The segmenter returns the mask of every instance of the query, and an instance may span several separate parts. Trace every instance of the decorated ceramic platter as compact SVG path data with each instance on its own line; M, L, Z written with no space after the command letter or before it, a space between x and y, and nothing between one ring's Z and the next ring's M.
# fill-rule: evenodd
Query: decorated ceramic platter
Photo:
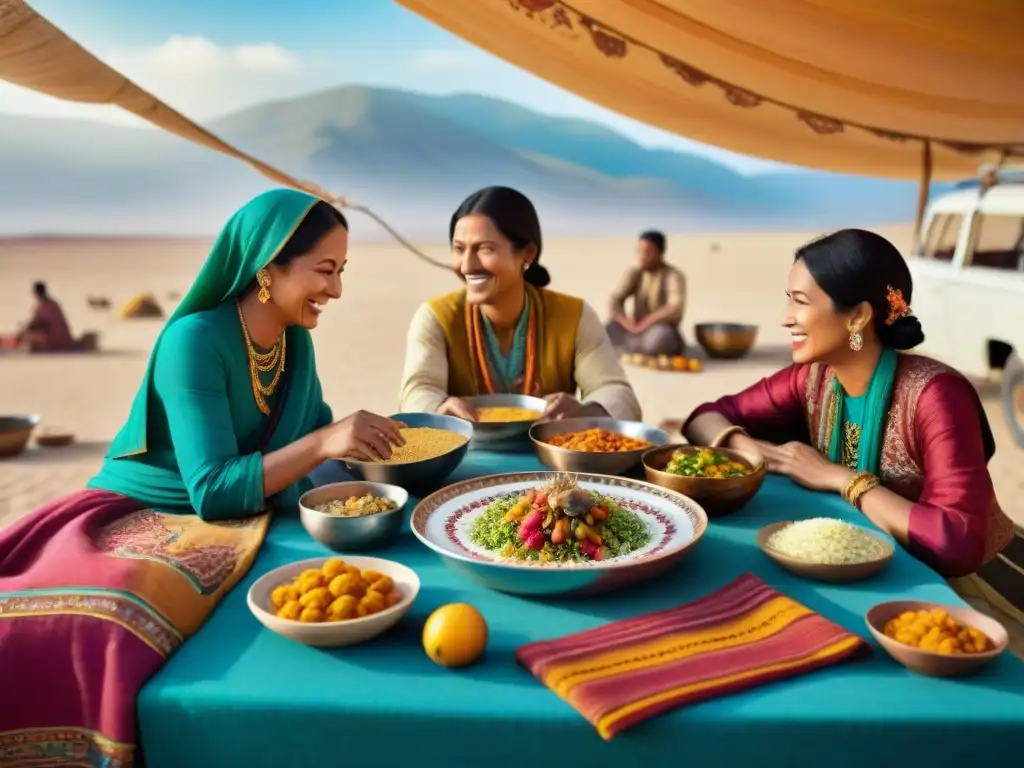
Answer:
M701 506L686 496L642 481L605 475L546 472L527 472L480 477L450 485L425 498L412 513L412 532L454 569L495 590L528 595L594 594L653 577L674 566L694 548L707 530L708 518Z

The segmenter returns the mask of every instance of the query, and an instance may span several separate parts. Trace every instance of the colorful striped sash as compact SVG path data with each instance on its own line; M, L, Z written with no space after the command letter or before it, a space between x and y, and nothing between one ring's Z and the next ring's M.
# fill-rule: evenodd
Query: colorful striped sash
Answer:
M845 659L868 647L863 640L780 593L749 573L721 589L692 603L622 621L555 640L535 642L518 649L517 660L594 725L604 739L668 709L801 674Z

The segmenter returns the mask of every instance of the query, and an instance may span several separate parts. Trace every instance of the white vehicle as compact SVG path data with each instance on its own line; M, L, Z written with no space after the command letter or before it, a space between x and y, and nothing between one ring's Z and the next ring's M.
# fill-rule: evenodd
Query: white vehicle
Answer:
M1024 446L1024 181L999 182L983 192L978 188L960 189L936 198L927 209L917 253L909 260L914 282L912 305L925 330L926 340L920 351L946 362L969 376L987 377L994 371L1002 371L1002 401L1004 414L1018 445Z

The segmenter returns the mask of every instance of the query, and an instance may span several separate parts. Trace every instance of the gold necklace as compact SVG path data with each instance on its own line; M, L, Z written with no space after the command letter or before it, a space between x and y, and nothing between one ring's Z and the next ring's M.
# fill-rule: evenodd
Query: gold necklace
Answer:
M250 375L254 397L259 410L265 415L269 415L272 411L265 399L274 394L285 368L286 346L286 335L282 335L268 353L261 353L257 350L250 337L245 321L240 302L236 302L236 307L244 339L246 344ZM265 372L276 369L272 380L268 385L264 385L260 378L260 371Z

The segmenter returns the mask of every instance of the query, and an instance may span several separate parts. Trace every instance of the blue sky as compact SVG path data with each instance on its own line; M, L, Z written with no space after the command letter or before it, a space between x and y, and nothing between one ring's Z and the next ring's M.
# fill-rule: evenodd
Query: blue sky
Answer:
M709 155L743 171L754 172L779 166L691 142L635 122L573 96L478 49L387 0L30 0L32 5L88 49L182 111L201 120L256 102L351 83L397 87L434 93L478 92L518 102L541 112L569 115L600 121L646 145L667 147ZM0 111L121 121L130 120L113 109L65 104L0 83Z

